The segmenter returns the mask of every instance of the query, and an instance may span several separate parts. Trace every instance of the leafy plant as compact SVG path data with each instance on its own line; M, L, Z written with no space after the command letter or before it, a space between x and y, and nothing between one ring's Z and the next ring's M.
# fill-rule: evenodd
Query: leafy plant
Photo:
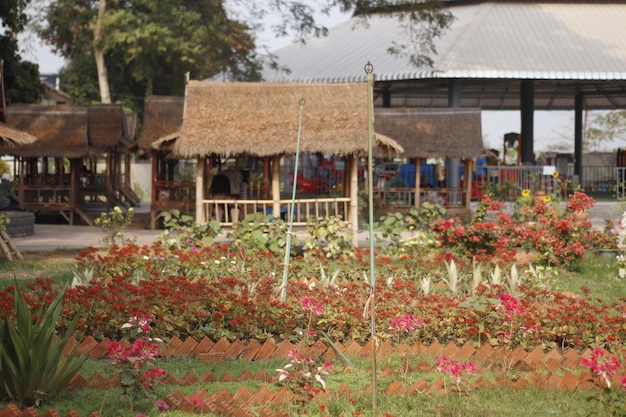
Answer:
M65 388L87 358L86 354L76 355L77 344L67 357L63 354L80 314L76 314L63 335L55 334L55 326L61 313L64 291L60 292L48 307L42 305L39 311L33 316L25 301L21 291L16 282L14 288L15 317L5 317L0 322L0 341L2 348L0 352L0 396L16 403L21 407L37 405L44 401L51 400Z
M233 240L232 246L237 249L242 250L264 250L269 251L277 255L284 254L285 248L287 244L288 225L284 220L260 213L253 213L247 215L242 221L240 226L235 228L228 234L228 238ZM299 240L294 236L292 236L292 245L299 245Z
M304 249L312 249L321 247L323 251L328 259L337 259L342 256L351 257L354 253L354 248L352 244L352 233L348 226L347 222L336 216L331 216L327 218L320 217L316 218L310 218L307 223L307 228L310 237L306 238Z
M150 323L154 316L149 313L141 317L132 317L129 322L124 324L122 328L128 330L128 338L133 342L131 346L122 344L116 341L112 342L108 345L108 354L117 366L121 385L124 395L128 399L130 411L133 412L135 403L139 401L146 401L150 406L154 403L158 408L162 408L154 392L154 385L165 376L165 371L152 365L159 354L159 347L149 335L151 331Z
M292 349L288 355L290 362L277 370L279 384L283 385L290 389L296 396L295 401L302 406L312 400L315 395L326 389L325 375L331 374L332 368L332 364L328 361L317 360L301 354L298 350Z
M194 217L180 212L180 210L175 209L163 213L163 222L166 229L178 232L175 236L166 231L160 238L170 247L175 245L181 248L189 248L196 245L197 243L201 243L206 246L214 243L215 238L220 233L221 227L220 223L215 220L211 220L203 224L197 224Z

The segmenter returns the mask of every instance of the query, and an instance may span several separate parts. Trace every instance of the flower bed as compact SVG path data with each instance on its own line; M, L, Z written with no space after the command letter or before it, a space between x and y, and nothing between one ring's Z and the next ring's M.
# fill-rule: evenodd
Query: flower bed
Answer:
M370 321L362 314L371 289L358 272L338 277L332 285L319 279L319 273L313 273L321 258L294 260L291 269L301 278L289 280L286 301L281 301L279 283L274 271L280 271L281 261L269 252L254 255L264 261L255 268L249 267L252 257L237 255L224 246L213 246L197 250L184 259L175 252L168 255L179 264L171 272L195 271L193 275L168 274L164 269L167 262L161 260L160 245L152 247L116 247L104 256L93 251L82 255L81 263L91 256L93 262L114 266L116 274L92 280L85 285L66 289L62 317L57 326L62 330L76 311L81 312L74 335L79 339L86 337L118 339L122 337L121 327L131 317L151 313L156 317L152 329L155 337L168 338L174 337L219 340L298 340L310 325L308 313L300 300L311 299L324 308L313 324L313 331L326 333L331 339L345 343L352 340L362 343L370 338ZM376 287L377 336L383 340L432 342L480 345L485 342L529 349L539 346L545 349L556 347L582 349L600 345L610 349L623 345L626 326L624 303L606 303L591 296L575 297L543 288L529 275L514 290L521 309L514 319L507 317L501 297L512 292L510 276L496 285L485 279L478 284L469 277L477 273L468 264L455 266L457 279L467 286L458 285L454 293L442 291L446 271L438 257L429 261L405 256L398 260L383 256L377 258L378 280ZM29 304L36 307L53 299L58 289L50 279L38 279L29 285L24 297ZM425 324L418 329L400 335L390 329L394 320L407 314L418 316ZM426 293L418 273L423 270L441 274L441 280L431 283L441 290ZM363 253L350 259L337 261L346 268L364 271L368 256ZM1 291L0 315L7 316L13 312L11 287ZM224 276L211 278L217 271L223 271ZM137 277L136 270L142 271L141 279ZM124 264L130 269L121 273Z

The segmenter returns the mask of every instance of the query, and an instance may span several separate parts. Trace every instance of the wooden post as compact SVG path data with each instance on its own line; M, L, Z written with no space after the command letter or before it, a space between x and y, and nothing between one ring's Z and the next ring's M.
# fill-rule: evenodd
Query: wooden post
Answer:
M273 209L273 213L274 217L279 218L281 213L280 212L280 162L281 156L277 155L273 157L271 166L272 174L272 191Z
M349 218L352 230L352 243L353 247L358 247L358 160L356 155L346 156L347 169L349 169L350 185L348 188L350 200L350 211Z
M473 159L466 159L464 162L465 183L466 187L466 197L464 203L465 208L471 209L471 204L472 182L472 174L474 170L474 165L475 163Z
M196 184L196 192L195 190L196 197L195 201L196 217L196 225L204 224L208 222L208 219L205 219L204 212L204 205L203 201L205 197L204 188L204 175L206 168L206 156L199 156L197 159L196 176L195 180Z

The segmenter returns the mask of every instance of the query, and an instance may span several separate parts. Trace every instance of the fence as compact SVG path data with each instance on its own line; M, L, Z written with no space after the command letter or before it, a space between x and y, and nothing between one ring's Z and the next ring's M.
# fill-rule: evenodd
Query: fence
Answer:
M543 166L485 166L473 174L472 195L472 200L479 200L484 193L488 193L503 201L515 201L521 194L523 190L527 189L533 192L542 191L549 195L565 198L575 190L579 189L597 198L612 199L621 199L626 197L626 167L602 166L583 166L582 182L579 181L579 177L573 174L573 166L569 166L567 173L559 172L558 176L544 175ZM384 206L401 208L412 207L415 201L415 192L413 187L391 187L384 183L374 191L377 201ZM457 189L436 188L420 188L420 201L435 201L449 207L456 206L455 202L462 202L465 194L465 187Z
M203 201L205 219L216 219L226 226L231 225L240 221L247 215L253 213L263 213L267 215L273 215L273 200L217 200L207 199ZM306 225L309 218L327 217L335 216L345 221L349 221L349 209L350 199L347 197L333 197L325 198L322 197L318 198L298 198L295 200L294 217L293 225ZM283 220L287 220L291 209L291 199L280 200L280 216Z

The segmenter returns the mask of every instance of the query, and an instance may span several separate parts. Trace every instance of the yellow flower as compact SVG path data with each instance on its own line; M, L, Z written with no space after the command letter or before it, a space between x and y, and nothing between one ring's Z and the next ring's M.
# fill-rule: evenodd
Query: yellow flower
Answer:
M551 196L547 195L544 198L543 196L543 200L545 203L549 203L551 200Z
M530 195L531 191L528 189L523 189L521 193L522 197L528 197Z
M559 175L558 171L555 170L552 174L553 178L558 178Z

